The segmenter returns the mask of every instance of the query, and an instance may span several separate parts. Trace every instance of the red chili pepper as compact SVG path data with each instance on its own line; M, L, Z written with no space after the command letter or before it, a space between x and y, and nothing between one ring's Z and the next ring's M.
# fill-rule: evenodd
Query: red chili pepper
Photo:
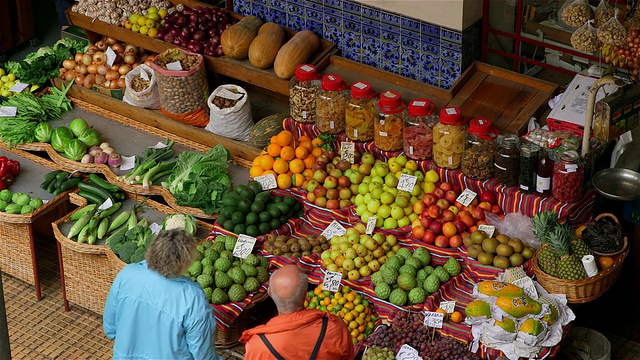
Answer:
M13 175L6 173L5 175L0 178L0 183L1 183L7 187L7 188L13 183L14 179Z

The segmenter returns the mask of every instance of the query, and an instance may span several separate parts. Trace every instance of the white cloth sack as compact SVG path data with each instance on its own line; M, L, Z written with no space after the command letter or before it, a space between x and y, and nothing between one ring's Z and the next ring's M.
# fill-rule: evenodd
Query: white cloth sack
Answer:
M210 120L205 129L213 133L233 139L241 141L249 141L249 135L254 124L253 122L250 104L246 90L239 86L230 84L220 86L214 90L208 99L208 105L210 109ZM219 96L231 99L236 99L242 96L238 102L233 107L229 108L221 109L214 105L213 101L216 96ZM230 91L234 89L237 93Z
M150 109L160 109L160 99L156 80L155 73L151 68L144 64L141 64L125 75L125 81L126 85L125 92L123 99L125 102L138 107L142 107ZM146 76L150 82L150 84L148 88L140 92L134 91L131 87L131 83L134 78L139 75L143 78Z

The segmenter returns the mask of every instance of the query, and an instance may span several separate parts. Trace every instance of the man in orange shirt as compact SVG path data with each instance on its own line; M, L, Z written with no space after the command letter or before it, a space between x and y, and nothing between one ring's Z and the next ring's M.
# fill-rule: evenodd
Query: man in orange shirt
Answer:
M275 302L279 314L266 324L244 331L240 341L246 344L244 360L262 359L293 360L354 360L354 348L350 334L344 322L338 317L319 310L303 308L307 295L308 277L295 265L287 265L275 271L270 280L269 294Z

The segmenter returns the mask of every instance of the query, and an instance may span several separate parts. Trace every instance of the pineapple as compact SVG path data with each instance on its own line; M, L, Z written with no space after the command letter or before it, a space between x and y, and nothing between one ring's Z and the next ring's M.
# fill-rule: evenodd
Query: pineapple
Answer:
M546 273L552 276L556 276L556 266L559 260L559 258L549 243L544 243L539 250L538 259L538 263L541 269Z
M555 274L554 276L567 280L577 280L586 278L586 273L580 259L575 255L570 253L570 243L573 237L573 232L568 224L558 225L548 236L548 242L556 253L559 258L558 262L556 263Z
M532 219L533 231L534 235L538 238L542 245L539 250L538 259L538 264L544 272L552 276L556 276L556 264L559 259L555 252L548 243L548 237L551 232L558 224L558 218L557 214L551 211L545 211L541 213L537 213Z
M572 254L576 255L579 259L586 255L592 255L592 252L588 246L583 240L579 238L575 238L570 244L570 249Z

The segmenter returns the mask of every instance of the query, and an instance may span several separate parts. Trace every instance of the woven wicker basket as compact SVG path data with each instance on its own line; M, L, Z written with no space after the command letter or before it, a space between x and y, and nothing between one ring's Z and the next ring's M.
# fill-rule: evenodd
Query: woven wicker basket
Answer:
M223 330L219 327L216 328L215 335L215 344L217 348L230 348L239 344L239 339L243 332L251 327L252 327L251 318L251 309L260 302L265 300L268 296L267 291L261 290L255 294L251 301L231 325L228 329Z

